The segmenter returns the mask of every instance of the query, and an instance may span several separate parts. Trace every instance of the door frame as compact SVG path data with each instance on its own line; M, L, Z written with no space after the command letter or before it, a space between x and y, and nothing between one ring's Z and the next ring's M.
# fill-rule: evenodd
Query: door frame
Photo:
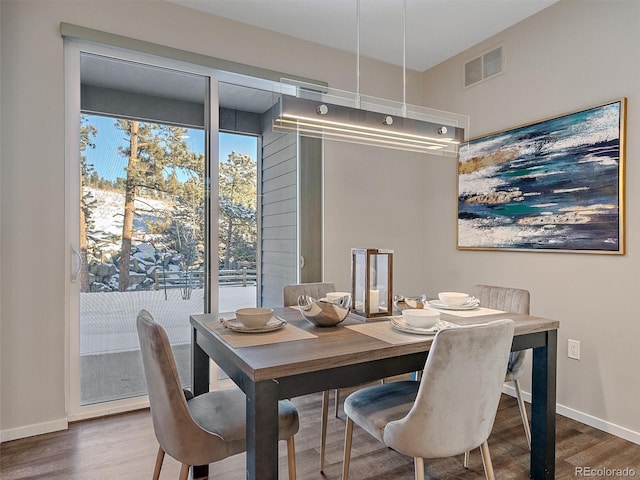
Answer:
M208 78L208 98L205 98L205 153L206 171L205 186L209 199L218 199L218 182L208 180L218 178L218 133L219 119L218 82L215 70L211 68L124 49L64 38L65 101L65 243L68 247L65 252L65 405L68 421L74 421L149 407L148 396L143 396L92 405L80 406L79 329L79 318L80 292L78 279L79 261L80 177L80 117L81 113L80 96L81 85L80 70L80 53L89 53L200 75ZM217 235L218 209L206 207L205 223L208 229L209 247L209 260L206 273L209 279L209 295L205 299L204 312L215 311L218 307L218 271L217 267L218 247Z

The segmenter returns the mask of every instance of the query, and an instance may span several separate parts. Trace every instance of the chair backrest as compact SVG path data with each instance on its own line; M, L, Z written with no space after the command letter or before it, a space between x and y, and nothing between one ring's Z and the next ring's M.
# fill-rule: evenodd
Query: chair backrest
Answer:
M436 335L429 353L416 399L412 408L405 417L387 424L384 431L384 443L407 455L426 458L437 458L457 455L476 448L486 441L491 432L499 402L514 331L514 324L512 320L505 319L483 324L443 330Z
M327 293L335 291L335 284L328 282L318 282L314 283L309 283L289 285L285 286L283 292L283 306L298 306L298 297L301 295L308 295L316 299L325 297Z
M473 294L478 298L482 307L496 309L514 313L529 314L530 308L530 294L528 290L512 288L484 285L475 285Z
M137 328L147 386L152 420L155 434L159 444L166 453L184 463L198 465L202 463L200 452L205 444L210 449L216 441L212 434L205 431L194 422L182 389L175 361L167 335L163 328L155 322L151 314L144 309L137 314ZM220 447L225 449L224 442L220 438ZM208 451L206 459L212 456Z
M522 314L530 314L530 293L528 290L479 284L474 287L474 294L479 300L482 307L490 308L510 312ZM514 380L520 377L524 370L526 354L526 350L511 352L509 362L506 380Z

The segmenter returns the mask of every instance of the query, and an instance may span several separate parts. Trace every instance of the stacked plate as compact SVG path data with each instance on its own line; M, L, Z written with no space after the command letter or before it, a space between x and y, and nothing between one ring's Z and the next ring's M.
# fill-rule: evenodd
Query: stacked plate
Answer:
M390 318L390 325L395 329L403 332L424 335L435 335L439 331L443 329L459 327L456 324L442 320L439 320L433 327L425 328L415 327L408 325L402 316L394 316Z
M481 302L475 297L471 296L466 302L460 305L450 305L443 302L439 300L432 300L428 302L430 306L440 309L453 310L471 310L479 308Z
M252 328L245 325L235 319L223 320L225 319L220 319L220 321L224 327L232 331L244 333L261 333L274 331L283 327L288 323L283 318L273 316L264 326Z

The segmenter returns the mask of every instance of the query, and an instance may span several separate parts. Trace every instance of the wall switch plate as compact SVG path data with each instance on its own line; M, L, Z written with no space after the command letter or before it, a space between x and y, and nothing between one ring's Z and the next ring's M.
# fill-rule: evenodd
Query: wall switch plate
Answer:
M573 340L569 339L568 342L568 357L573 359L580 360L580 342L576 340Z

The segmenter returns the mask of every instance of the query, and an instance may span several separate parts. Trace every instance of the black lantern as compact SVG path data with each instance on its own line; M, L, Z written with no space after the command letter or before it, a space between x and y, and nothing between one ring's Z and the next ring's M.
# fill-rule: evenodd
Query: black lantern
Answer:
M351 250L352 256L352 310L355 314L365 318L386 317L392 315L393 305L392 301L393 251L384 249L361 249L355 248Z

